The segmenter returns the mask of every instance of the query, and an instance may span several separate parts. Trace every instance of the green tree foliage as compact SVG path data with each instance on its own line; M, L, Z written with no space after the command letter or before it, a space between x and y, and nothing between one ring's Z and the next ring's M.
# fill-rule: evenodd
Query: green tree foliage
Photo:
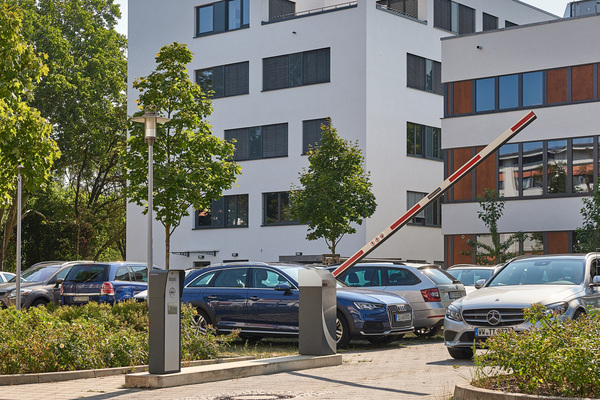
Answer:
M12 1L5 1L0 6L0 220L2 224L2 245L0 249L0 266L4 266L4 255L17 220L16 182L17 166L23 165L21 172L24 190L28 192L35 192L49 180L52 165L60 154L54 140L50 137L51 127L35 108L31 107L28 103L32 98L35 86L48 71L47 67L43 64L43 58L36 53L32 45L28 44L23 34L21 10Z
M126 38L114 29L120 14L119 7L110 0L16 0L24 10L24 37L34 45L36 50L47 54L48 74L35 88L31 103L52 125L52 133L62 153L62 157L54 166L55 184L47 191L48 201L65 200L68 206L45 210L42 220L63 226L59 231L72 236L55 238L57 248L69 245L63 257L99 259L109 254L125 257L118 249L124 249L125 235L125 204L123 192L124 181L119 163L119 147L126 141L126 122L125 101L127 65L126 60ZM37 251L32 247L23 257L30 260L43 258L48 255ZM28 234L32 241L36 233L43 234L45 228L40 225ZM27 207L43 204L45 200L38 195L38 202ZM48 240L38 236L37 240Z
M138 103L141 108L154 105L158 113L172 120L157 127L157 138L153 146L154 210L156 217L165 228L166 244L165 266L169 268L170 238L183 217L189 215L190 206L197 210L210 209L211 201L222 197L222 191L232 186L242 169L233 161L234 145L212 135L206 117L212 113L212 104L197 84L191 81L186 67L194 57L185 44L174 43L162 47L156 58L157 66L154 72L133 82L133 87L140 91ZM131 124L127 152L122 154L128 182L127 193L130 201L144 207L147 214L147 146L144 140L144 124ZM142 110L135 115L143 115Z
M582 198L583 206L581 209L581 213L583 217L583 226L576 230L577 243L576 244L577 251L582 252L596 252L600 245L600 180L599 180L590 196Z
M364 157L357 143L352 143L339 137L330 119L327 124L322 125L322 137L320 146L310 150L308 155L309 167L300 173L300 186L292 187L290 201L292 217L308 225L309 232L306 237L310 240L324 239L332 254L336 253L336 247L345 234L351 234L357 231L350 223L362 224L363 219L372 215L375 211L377 205L371 189L372 185L369 179L370 174L363 169Z
M501 241L500 235L497 224L503 214L505 201L503 197L493 190L485 189L483 196L476 197L482 210L478 211L478 216L489 230L492 241L491 245L480 242L468 240L467 244L475 249L476 255L477 263L481 265L493 265L505 262L517 255L517 253L508 251L513 245L526 239L528 236L520 232L510 235L505 241Z

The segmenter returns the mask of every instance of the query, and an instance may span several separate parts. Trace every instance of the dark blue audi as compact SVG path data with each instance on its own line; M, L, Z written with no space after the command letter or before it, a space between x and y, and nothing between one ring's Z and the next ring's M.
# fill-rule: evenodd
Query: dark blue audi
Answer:
M187 274L181 302L192 304L197 310L193 323L198 331L205 331L208 325L212 325L218 332L223 333L239 330L241 337L256 338L267 336L298 336L299 302L298 270L309 267L290 264L245 262L239 263L220 264L204 269L194 270ZM373 343L390 342L413 330L412 308L402 296L373 290L357 289L337 286L337 312L336 331L338 347L346 347L353 338L364 338Z

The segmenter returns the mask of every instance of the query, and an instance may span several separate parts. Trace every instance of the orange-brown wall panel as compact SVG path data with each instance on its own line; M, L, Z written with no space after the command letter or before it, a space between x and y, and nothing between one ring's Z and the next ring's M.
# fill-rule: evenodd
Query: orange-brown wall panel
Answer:
M568 244L568 232L548 232L547 253L550 254L556 254L569 253Z
M454 185L453 190L454 195L453 200L470 200L473 198L472 187L473 173L471 172L462 178ZM468 161L473 157L472 148L460 148L454 149L454 153L453 172L460 168L464 164Z
M588 65L572 67L572 101L589 100L593 98L593 65Z
M473 109L472 88L472 81L469 80L467 81L454 82L453 87L453 110L454 114L466 114L471 113Z
M472 235L453 235L453 249L451 249L453 256L453 264L469 264L473 263L473 255L474 249L467 244L467 240L473 239ZM467 253L469 254L460 254L463 252Z
M482 196L485 189L496 190L495 173L496 166L495 162L496 158L496 153L494 153L477 167L475 171L476 181L476 196ZM475 150L478 152L481 151L484 147L479 147Z
M565 102L567 101L567 68L560 68L562 69L549 70L547 73L547 99L549 104Z

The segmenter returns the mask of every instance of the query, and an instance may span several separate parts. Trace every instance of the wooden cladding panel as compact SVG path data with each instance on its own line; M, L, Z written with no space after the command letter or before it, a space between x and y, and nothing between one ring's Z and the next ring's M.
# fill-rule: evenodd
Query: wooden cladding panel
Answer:
M474 236L470 235L453 235L453 248L449 251L452 251L453 259L453 264L472 264L474 259L473 255L474 249L467 244L467 240L472 240ZM461 252L468 253L466 254L461 254Z
M468 114L473 112L472 85L472 80L456 82L453 85L453 110L454 114Z
M460 200L472 200L473 198L472 188L473 176L473 172L471 172L463 177L454 185L453 190L454 195L453 198L455 201ZM453 150L453 164L452 173L458 169L464 164L470 160L473 156L472 148L468 147L469 148L458 148Z
M548 104L567 102L567 70L565 67L560 69L550 70L547 73L547 96Z
M496 153L494 153L490 156L476 168L475 172L476 180L476 196L482 196L485 189L496 190L496 181L495 176L496 166L495 161L496 157ZM477 153L481 151L484 147L478 147L476 150Z
M547 250L547 254L556 254L569 253L569 241L568 232L548 232Z
M594 83L593 74L593 65L588 65L572 67L572 75L571 79L572 85L572 101L588 100L593 99L594 94L593 81Z

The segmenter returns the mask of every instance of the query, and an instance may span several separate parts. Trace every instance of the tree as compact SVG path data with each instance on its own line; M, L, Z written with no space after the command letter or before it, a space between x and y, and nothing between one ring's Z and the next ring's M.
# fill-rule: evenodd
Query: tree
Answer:
M490 245L480 242L468 240L467 244L475 249L476 255L477 263L481 265L493 265L505 262L517 255L516 253L508 251L514 243L518 243L526 239L528 236L520 232L510 235L505 241L501 241L497 225L498 221L503 215L505 201L503 197L493 190L485 189L483 195L476 197L482 210L478 212L478 217L482 220L489 231L491 236L492 244ZM484 252L479 251L481 248Z
M583 206L581 209L581 213L583 217L583 226L576 229L576 236L577 240L576 247L578 252L596 252L600 244L600 178L591 194L591 196L582 198Z
M43 57L37 54L32 46L26 42L22 32L22 11L12 2L3 2L0 6L0 182L0 219L3 228L2 243L0 250L0 267L4 269L4 256L17 221L16 177L17 173L17 166L22 165L23 188L27 192L34 192L49 181L51 166L60 155L55 142L50 136L51 127L41 116L38 110L28 105L27 101L31 100L35 86L48 71L47 67L43 64Z
M309 240L325 239L326 244L333 256L336 252L336 247L345 234L351 234L357 231L350 223L362 224L363 219L372 215L375 211L377 205L371 189L372 185L369 180L369 173L363 169L364 158L358 144L340 138L329 118L327 124L321 125L322 137L320 146L310 149L308 155L309 167L299 174L300 186L293 187L290 197L291 215L301 223L308 224L309 233L305 237Z
M126 38L114 30L120 13L119 7L110 0L16 0L25 12L23 35L39 51L48 55L48 74L35 88L31 103L53 126L52 134L62 152L62 157L54 166L55 184L49 188L57 193L45 191L48 201L62 200L67 202L68 207L47 208L43 219L63 226L59 231L73 236L55 238L57 247L65 248L65 254L78 259L87 258L97 259L118 255L125 244L125 204L123 190L125 185L119 160L119 148L126 140L126 113L125 109L127 64L126 57ZM42 254L30 254L28 259L37 259ZM43 197L36 204L45 204ZM48 239L37 237L40 242ZM33 245L29 251L36 251ZM43 229L34 231L42 233Z
M138 103L141 109L152 104L159 113L172 120L157 127L157 138L153 148L154 206L156 217L164 227L166 248L165 265L169 269L170 237L183 217L189 215L189 207L199 210L210 209L211 201L222 197L222 191L232 186L242 169L233 161L234 145L212 135L205 118L212 113L212 103L196 83L191 82L186 66L192 61L193 55L184 44L174 43L162 47L156 57L157 66L154 72L133 82L133 87L140 91ZM127 152L123 154L126 177L128 181L127 194L130 201L145 207L144 214L148 213L147 206L147 146L144 141L144 124L132 124ZM143 115L141 111L135 115Z

